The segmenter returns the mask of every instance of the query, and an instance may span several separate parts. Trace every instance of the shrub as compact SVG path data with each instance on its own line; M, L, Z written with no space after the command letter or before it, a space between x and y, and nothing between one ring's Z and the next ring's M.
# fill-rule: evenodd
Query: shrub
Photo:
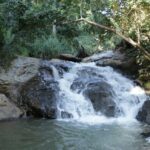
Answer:
M98 37L93 35L85 34L86 35L82 34L81 35L75 38L74 39L74 43L78 43L78 44L83 46L85 48L86 52L86 53L91 54L97 51L98 50L99 42Z
M35 39L36 40L32 43L34 44L30 44L30 55L35 57L46 58L46 59L49 58L56 57L61 54L64 53L73 53L73 50L66 41L62 39L58 39L57 37L51 36L45 37L47 36L43 36L43 37Z

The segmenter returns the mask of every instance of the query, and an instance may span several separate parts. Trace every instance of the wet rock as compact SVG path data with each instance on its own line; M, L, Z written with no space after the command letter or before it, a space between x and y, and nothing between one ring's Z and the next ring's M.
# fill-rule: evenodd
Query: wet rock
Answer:
M142 131L141 135L145 138L149 138L150 136L150 126L148 125L144 125L142 128L143 131Z
M112 89L111 85L108 84L105 79L102 75L96 72L96 70L93 70L93 68L86 66L88 67L84 67L79 71L77 72L78 76L79 77L75 79L71 86L71 89L79 93L83 93L88 100L89 98L92 103L95 110L95 111L99 112L99 111L105 115L109 117L111 117L115 116L116 105L114 101L113 100L113 96L115 95L113 90Z
M144 132L140 134L145 138L146 138L150 137L150 132Z
M21 87L21 93L20 91L21 98L21 102L23 106L24 106L28 116L41 117L46 118L55 119L57 114L57 108L56 106L57 100L59 97L59 88L57 80L60 77L62 77L63 73L69 70L73 64L73 63L55 59L54 60L46 61L47 60L41 61L39 68L39 70L37 75L27 82ZM65 116L67 116L66 113Z
M62 60L58 59L53 59L49 61L43 60L42 62L41 60L40 68L45 68L47 70L51 69L51 73L54 74L55 71L54 68L57 70L59 75L61 76L65 73L63 72L68 72L72 67L74 64L73 62L69 61Z
M56 105L58 94L59 92L58 83L54 80L53 79L45 82L41 77L42 76L36 76L30 80L23 86L20 94L21 94L22 103L26 110L28 116L41 117L55 119L57 110Z
M89 67L82 67L82 68L81 70L77 72L78 78L76 78L73 82L71 86L71 89L76 91L80 93L81 92L84 90L89 82L93 82L99 80L99 79L102 80L104 79L104 77L96 72L96 71L92 69L94 68Z
M141 109L138 113L137 118L136 116L137 120L138 120L142 122L146 123L150 125L150 100L146 100L148 101L145 101Z
M88 83L86 88L83 93L86 97L90 99L92 103L94 108L97 112L99 111L109 117L111 117L115 116L116 105L114 101L113 100L114 91L113 93L111 86L107 83L103 81L93 81Z
M77 78L77 80L76 78L71 86L71 88L73 91L77 91L79 93L83 91L83 89L85 89L87 83L87 79L83 78Z
M68 113L69 112L62 111L61 113L61 117L65 119L66 118L73 118L72 114Z
M64 72L68 71L74 64L73 62L55 59L51 60L43 60L34 58L26 57L17 57L12 63L10 67L6 70L0 70L0 93L2 93L8 96L8 97L12 102L16 103L19 108L24 112L25 111L27 115L36 117L55 118L56 118L56 102L59 91L58 84L56 81L56 79L63 76Z
M11 102L10 101L4 94L0 94L0 120L5 120L16 119L22 116L23 114L23 113L16 105Z

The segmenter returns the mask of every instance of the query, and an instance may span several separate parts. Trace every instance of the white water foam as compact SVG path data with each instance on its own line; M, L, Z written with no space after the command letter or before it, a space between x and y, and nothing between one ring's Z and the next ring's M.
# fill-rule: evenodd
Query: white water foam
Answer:
M135 122L136 120L135 118L138 112L138 111L143 104L147 97L143 89L140 87L134 84L134 82L115 71L113 68L109 67L98 67L93 63L84 63L78 64L80 63L76 64L75 64L69 72L64 74L63 77L58 80L60 88L60 98L57 105L58 109L58 119L67 120L72 121L70 120L75 120L83 123L96 124L104 123L109 124L115 122L120 123ZM115 96L114 99L113 99L120 111L116 117L109 118L100 113L95 112L95 111L92 104L90 100L86 99L82 93L83 92L79 93L76 91L71 90L71 86L74 80L79 76L78 74L84 67L87 67L93 70L95 74L102 76L103 76L104 80L111 85L114 92L115 92ZM61 117L61 112L66 112L69 114L71 114L72 118L70 119L65 119ZM109 56L112 53L108 53ZM103 54L105 57L106 55Z

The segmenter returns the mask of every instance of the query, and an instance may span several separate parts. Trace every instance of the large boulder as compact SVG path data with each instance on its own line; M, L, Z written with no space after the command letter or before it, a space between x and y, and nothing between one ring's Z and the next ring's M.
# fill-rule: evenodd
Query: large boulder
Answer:
M148 101L145 101L142 107L138 113L137 118L136 116L137 120L138 120L142 122L146 123L150 125L150 100L146 100Z
M20 95L21 93L22 102L23 106L24 106L27 113L27 116L41 117L54 119L56 116L57 109L56 104L58 93L59 92L58 83L54 80L53 79L45 82L40 76L36 76L30 80L23 86Z
M133 74L137 74L138 72L138 66L135 59L133 58L126 57L124 54L117 51L116 52L108 51L107 52L95 54L89 57L83 59L82 61L85 62L95 62L97 66L110 66L123 72L124 73L131 75ZM133 66L135 67L132 67Z
M0 120L8 120L18 118L22 116L23 114L23 113L16 105L9 101L9 100L4 94L0 94Z
M11 102L15 103L20 109L28 115L31 116L37 117L56 118L56 104L57 98L59 91L57 80L58 78L63 76L64 72L68 71L72 66L74 64L71 62L55 59L48 61L43 60L35 58L25 57L18 57L12 62L10 67L6 70L0 69L0 93L4 94L9 98Z
M111 117L115 116L116 105L114 101L113 102L113 98L114 92L112 91L112 87L107 83L103 81L93 81L88 83L86 88L83 93L86 97L90 99L92 103L95 110L95 111L99 112L99 111L105 115L109 117Z
M58 83L57 81L59 77L62 77L63 73L69 70L73 64L70 62L54 59L55 60L47 61L41 61L41 63L39 67L38 74L23 84L20 91L20 99L19 97L20 102L24 107L27 114L27 116L31 116L38 117L54 119L57 117L57 100L59 97L59 88Z

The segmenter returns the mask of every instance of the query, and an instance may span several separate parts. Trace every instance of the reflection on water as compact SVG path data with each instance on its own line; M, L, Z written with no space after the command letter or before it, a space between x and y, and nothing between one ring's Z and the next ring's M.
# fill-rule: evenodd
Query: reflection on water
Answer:
M135 124L136 125L127 126L114 124L108 125L89 125L81 124L74 122L48 121L50 120L27 120L23 121L19 121L7 122L0 123L0 150L150 150L150 144L139 134L143 131L141 125Z

